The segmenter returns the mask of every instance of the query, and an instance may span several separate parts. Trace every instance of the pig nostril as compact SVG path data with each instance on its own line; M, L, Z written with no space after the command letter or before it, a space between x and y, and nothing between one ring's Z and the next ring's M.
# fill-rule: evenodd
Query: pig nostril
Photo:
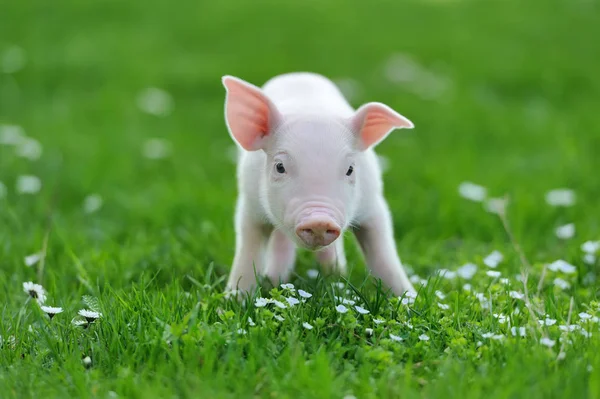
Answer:
M326 231L328 234L337 235L338 233L338 231L336 230L329 229Z

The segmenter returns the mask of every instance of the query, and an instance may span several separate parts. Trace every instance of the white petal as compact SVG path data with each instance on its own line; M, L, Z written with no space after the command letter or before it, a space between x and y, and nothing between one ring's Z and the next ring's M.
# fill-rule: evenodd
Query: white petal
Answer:
M290 306L293 306L299 304L300 302L299 300L293 297L287 297L286 299Z
M556 341L550 339L545 337L544 337L540 339L540 344L541 344L548 347L553 347L556 343Z
M579 317L583 320L588 320L592 318L592 315L589 314L585 312L581 312L580 314L579 312Z
M42 257L42 252L38 252L27 256L24 258L24 262L27 267L30 267L34 265L40 261Z
M360 306L356 305L355 308L358 313L363 314L369 314L370 312L370 311Z
M29 137L25 138L19 142L15 149L15 154L20 157L25 158L32 161L40 158L42 154L43 150L42 146L38 140Z
M96 194L92 194L87 196L84 200L83 205L84 212L89 214L97 211L102 207L103 201L102 197L100 195Z
M26 139L24 131L22 127L15 125L0 125L0 144L7 145L18 145L22 141Z
M440 303L438 303L438 306L440 309L447 310L451 307L450 306L446 304Z
M552 206L559 207L559 206L566 207L574 205L576 201L576 196L574 191L570 189L563 188L559 188L547 192L545 198L547 203Z
M504 258L502 253L496 250L494 250L494 251L485 257L483 263L487 266L491 268L496 268L500 262L502 262Z
M403 340L400 336L396 336L396 335L390 333L389 335L390 339L393 339L391 340L399 342Z
M170 94L164 90L154 87L150 87L140 92L137 98L137 104L140 110L149 114L163 117L169 115L172 111L174 107L174 103Z
M487 275L491 277L496 278L501 276L501 273L499 271L489 270L486 273Z
M584 262L589 265L594 265L596 262L596 255L590 253L586 253L585 255L584 253L583 260Z
M429 335L423 334L419 336L419 340L424 341L429 341L430 339Z
M340 304L335 307L335 308L337 312L342 313L342 314L347 312L348 311L347 307L341 304Z
M555 230L555 234L557 238L565 240L568 239L572 238L575 234L575 225L572 223L557 227Z
M568 289L570 288L570 284L568 282L561 278L555 278L553 282L554 286L556 286L563 290Z
M522 299L524 298L524 294L521 293L516 291L510 291L509 294L510 297L514 299Z
M506 200L503 198L491 198L485 202L485 209L489 212L491 213L500 214L505 212L506 205Z
M312 330L313 328L313 326L306 322L302 322L304 323L302 324L305 329Z
M458 276L464 279L471 279L475 274L477 270L477 266L475 264L471 263L467 263L462 266L458 268L456 272Z
M16 183L16 189L17 193L22 194L34 194L38 193L41 189L42 185L41 180L37 176L29 175L22 175L18 177Z
M312 296L313 295L301 289L299 289L298 292L299 295L304 298L311 298Z
M487 194L487 189L484 187L471 182L466 181L460 184L458 189L460 196L464 198L472 201L481 202L486 198Z
M314 269L311 269L307 270L307 277L312 278L310 279L315 279L317 278L319 274L318 270Z
M600 250L600 241L585 241L581 246L581 250L586 253L589 254L594 254Z
M548 269L555 272L560 271L567 274L572 274L576 272L577 268L563 260L560 259L548 265Z

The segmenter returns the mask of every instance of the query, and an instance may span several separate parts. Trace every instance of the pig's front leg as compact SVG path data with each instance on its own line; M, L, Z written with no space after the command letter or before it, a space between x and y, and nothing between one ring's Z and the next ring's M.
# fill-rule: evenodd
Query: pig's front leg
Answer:
M274 285L278 285L280 281L285 282L287 281L294 265L296 254L296 244L282 232L276 229L272 232L267 248L266 257L266 275Z
M266 238L264 226L256 220L247 208L243 199L239 198L236 207L235 223L236 239L236 249L232 267L227 285L227 291L238 290L242 292L250 292L256 285L256 275L262 274L263 260L263 255Z
M393 233L393 229L391 217L387 204L383 197L379 196L373 203L373 208L367 217L355 231L355 233L365 256L366 262L375 277L380 278L383 284L389 286L396 295L401 295L406 291L415 291L402 265L396 249Z
M344 249L344 245L343 236L340 236L333 244L327 247L317 251L317 258L320 264L328 270L333 271L338 271L341 275L345 275L347 271L347 263Z

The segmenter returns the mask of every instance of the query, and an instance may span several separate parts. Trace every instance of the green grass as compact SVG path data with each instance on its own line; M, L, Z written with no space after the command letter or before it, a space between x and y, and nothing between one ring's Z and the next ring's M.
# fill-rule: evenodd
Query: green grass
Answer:
M4 3L0 15L0 61L5 50L16 45L25 51L26 65L11 73L0 73L0 124L16 124L43 144L43 156L33 161L16 156L13 147L0 145L0 180L8 189L0 204L0 393L1 398L54 397L142 398L225 397L327 398L424 397L435 398L600 397L600 332L597 323L581 321L579 312L599 315L597 266L582 262L581 243L600 239L599 131L600 59L600 8L596 1L326 1L118 2L36 1ZM375 100L387 103L416 123L416 130L395 132L377 149L391 164L384 177L400 255L416 274L429 280L412 305L377 290L349 236L350 281L344 289L337 288L338 277L307 278L307 270L316 267L312 258L302 253L293 283L314 296L293 308L241 306L222 294L234 248L235 165L230 161L231 141L224 127L222 74L233 74L259 85L276 74L300 70L316 71L335 79L353 79L361 85L353 105ZM457 186L468 179L488 187L491 197L510 195L508 215L515 238L532 264L528 287L535 316L510 291L524 291L516 276L523 266L498 217L458 195ZM437 98L423 97L419 91L427 82L388 83L384 74L386 61L395 53L409 54L421 68L450 82ZM173 96L172 114L161 118L140 111L135 99L146 87L159 87ZM48 304L66 309L51 321L21 289L24 281L40 282L48 292ZM454 270L469 261L479 265L470 292L463 289L464 280L436 277L439 268ZM104 316L86 329L70 324L88 295ZM568 187L578 194L575 206L553 208L543 201L547 190ZM160 160L145 159L141 149L149 137L169 140L172 155ZM14 192L18 175L38 175L44 185L37 195L23 195ZM510 285L488 276L482 259L496 248L506 257L497 269ZM335 296L355 297L371 314L337 313ZM543 273L544 264L563 258L577 267L576 274ZM88 215L81 209L85 196L99 193L105 202L99 211ZM573 297L571 320L593 334L588 339L578 330L564 336L558 325L566 325ZM577 235L566 242L555 237L554 227L573 222ZM44 264L26 268L23 258L42 249L47 242ZM282 299L292 293L264 287L262 296ZM513 337L509 326L527 327L526 338ZM572 287L563 291L552 284L556 276L567 280ZM557 324L541 327L534 320L546 315ZM491 299L491 309L483 308L475 292ZM539 343L543 334L558 342L550 348ZM566 339L564 360L557 360L561 338ZM493 314L504 314L510 319L502 324ZM489 333L505 335L501 340L483 337ZM81 359L92 358L88 368Z

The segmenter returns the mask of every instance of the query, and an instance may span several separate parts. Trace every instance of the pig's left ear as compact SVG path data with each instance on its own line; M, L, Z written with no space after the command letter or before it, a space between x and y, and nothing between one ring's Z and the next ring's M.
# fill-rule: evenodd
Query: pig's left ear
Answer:
M359 108L351 119L351 126L358 139L358 145L361 150L365 150L381 142L392 130L396 129L405 128L412 129L414 126L412 122L389 107L384 104L374 102L365 104Z
M225 117L229 131L234 140L240 144L246 151L255 151L264 148L266 139L273 131L274 127L280 119L280 115L274 104L267 98L259 88L238 78L230 76L223 76L222 82L227 91L225 105Z

